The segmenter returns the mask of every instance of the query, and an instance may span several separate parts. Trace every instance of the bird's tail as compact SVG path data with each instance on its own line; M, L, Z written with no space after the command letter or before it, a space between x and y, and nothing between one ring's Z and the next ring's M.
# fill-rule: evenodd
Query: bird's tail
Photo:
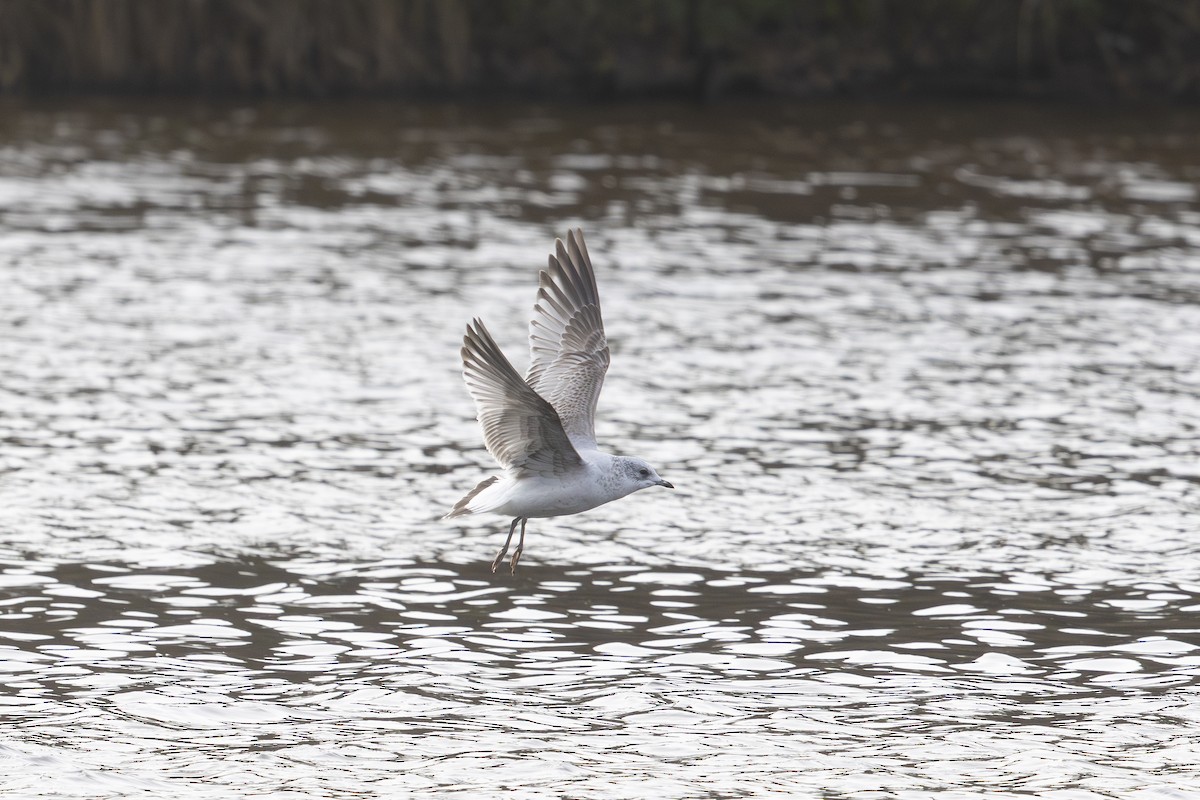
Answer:
M470 492L456 503L452 510L445 515L442 519L448 519L475 513L476 509L470 508L471 502L483 491L492 485L498 480L498 476L491 476L481 482Z

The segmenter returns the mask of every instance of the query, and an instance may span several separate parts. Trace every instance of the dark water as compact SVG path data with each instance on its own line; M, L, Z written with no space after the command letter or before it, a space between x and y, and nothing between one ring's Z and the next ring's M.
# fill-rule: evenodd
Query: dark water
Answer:
M12 797L889 797L1183 798L1200 786L1200 403L1200 114L1086 112L1013 107L435 108L397 110L371 104L251 108L128 105L0 108L0 649L0 792ZM520 368L538 270L555 235L584 226L600 281L614 357L597 424L602 445L649 458L679 491L645 493L575 518L534 521L518 576L488 572L505 519L435 520L490 467L457 366L464 322L480 314Z

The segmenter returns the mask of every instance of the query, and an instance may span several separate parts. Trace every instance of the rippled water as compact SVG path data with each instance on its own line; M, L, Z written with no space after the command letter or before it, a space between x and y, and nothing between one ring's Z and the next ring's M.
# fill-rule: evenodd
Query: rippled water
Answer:
M1116 797L1189 798L1200 783L1200 460L1199 116L1157 112L1112 114L1013 107L395 108L365 104L250 109L131 103L64 108L9 104L0 119L0 447L0 788L7 797L757 797ZM480 314L521 368L536 274L554 237L577 223L588 232L614 352L597 434L613 450L647 456L679 491L648 492L575 518L533 521L518 576L488 572L506 520L436 521L489 467L457 369L463 324Z

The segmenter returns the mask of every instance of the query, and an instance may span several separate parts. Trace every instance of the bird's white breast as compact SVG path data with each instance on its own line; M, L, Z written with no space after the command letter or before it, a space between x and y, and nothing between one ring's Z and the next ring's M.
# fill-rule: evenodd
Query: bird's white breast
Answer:
M518 478L506 476L499 482L504 485L504 500L493 510L512 516L535 517L559 516L579 513L623 497L632 491L615 471L612 457L599 451L581 452L584 462L580 468L555 476L528 475Z

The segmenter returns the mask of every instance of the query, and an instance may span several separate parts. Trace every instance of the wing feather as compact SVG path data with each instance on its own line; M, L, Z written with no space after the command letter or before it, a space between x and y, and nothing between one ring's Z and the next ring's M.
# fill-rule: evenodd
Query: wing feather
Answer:
M517 373L480 320L476 319L467 328L461 353L464 367L464 379L477 408L486 447L500 465L545 475L562 474L583 462L564 430L558 414L549 402L542 397Z
M594 273L581 229L568 233L566 243L557 239L555 253L548 258L548 268L540 273L538 296L530 326L531 363L525 381L556 410L566 435L577 448L595 448L594 420L596 405L610 360Z

